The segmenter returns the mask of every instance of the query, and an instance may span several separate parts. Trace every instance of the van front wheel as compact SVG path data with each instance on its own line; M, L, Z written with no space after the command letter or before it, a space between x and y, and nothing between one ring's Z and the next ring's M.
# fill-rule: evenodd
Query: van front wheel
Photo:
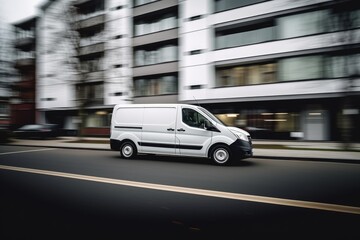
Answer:
M121 145L120 150L121 157L127 159L133 158L137 153L137 150L135 146L132 142L126 141L128 142L125 142Z
M220 165L225 165L229 163L231 159L231 155L230 150L227 146L223 145L219 145L221 146L216 146L213 150L211 156L211 158L215 164Z

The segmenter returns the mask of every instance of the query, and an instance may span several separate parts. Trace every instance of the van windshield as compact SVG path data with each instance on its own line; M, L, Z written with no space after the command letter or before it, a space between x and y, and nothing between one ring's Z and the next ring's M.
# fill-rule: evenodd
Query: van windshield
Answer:
M198 109L211 119L217 123L221 125L226 126L224 123L210 112L207 110L201 107L198 107Z

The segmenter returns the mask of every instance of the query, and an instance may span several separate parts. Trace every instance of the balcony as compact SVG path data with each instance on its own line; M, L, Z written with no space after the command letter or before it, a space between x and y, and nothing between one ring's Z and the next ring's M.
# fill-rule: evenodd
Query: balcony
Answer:
M137 46L160 42L170 40L177 39L178 37L178 28L173 28L175 29L171 29L153 33L133 38L133 46Z
M23 38L19 38L15 40L15 47L24 51L29 51L33 49L34 49L35 45L35 37L27 37Z
M84 20L80 20L79 25L79 30L81 30L97 26L105 23L105 14L102 12L98 14L100 15L92 16L88 17L90 18L86 18L86 15L81 17L85 19Z
M76 6L84 4L88 2L91 2L93 0L75 0L74 5L76 5Z
M94 82L103 81L104 79L104 71L97 71L95 72L89 72L85 74L86 78L86 82Z
M96 43L98 44L88 45L90 46L81 47L80 52L80 56L84 56L93 54L100 53L105 51L105 43Z
M35 67L35 59L33 58L22 58L24 59L20 59L16 60L15 64L15 68L20 69L18 68L34 67Z
M168 73L175 72L179 71L178 70L178 63L177 61L175 62L170 62L157 64L133 68L133 76L136 77L152 75Z
M164 10L168 8L174 7L178 5L178 0L163 0L161 1L157 1L150 3L138 6L133 9L133 16L135 17L155 12Z

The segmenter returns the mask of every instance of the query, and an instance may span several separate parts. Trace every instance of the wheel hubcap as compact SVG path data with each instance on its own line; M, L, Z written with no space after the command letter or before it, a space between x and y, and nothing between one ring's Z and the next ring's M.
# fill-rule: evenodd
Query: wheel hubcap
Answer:
M227 161L229 157L228 152L224 149L219 149L215 151L214 156L216 161L220 163L223 163Z
M133 149L130 145L126 145L126 147L125 145L122 151L122 154L126 157L130 157L133 153Z

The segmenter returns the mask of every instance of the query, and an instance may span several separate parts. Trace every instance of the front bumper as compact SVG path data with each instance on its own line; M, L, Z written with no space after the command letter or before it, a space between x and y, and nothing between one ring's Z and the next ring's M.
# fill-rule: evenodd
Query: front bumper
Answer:
M251 139L248 140L250 141L246 141L238 139L235 142L230 145L230 149L232 153L232 155L236 158L234 159L239 158L243 159L252 157L253 156L253 152Z

